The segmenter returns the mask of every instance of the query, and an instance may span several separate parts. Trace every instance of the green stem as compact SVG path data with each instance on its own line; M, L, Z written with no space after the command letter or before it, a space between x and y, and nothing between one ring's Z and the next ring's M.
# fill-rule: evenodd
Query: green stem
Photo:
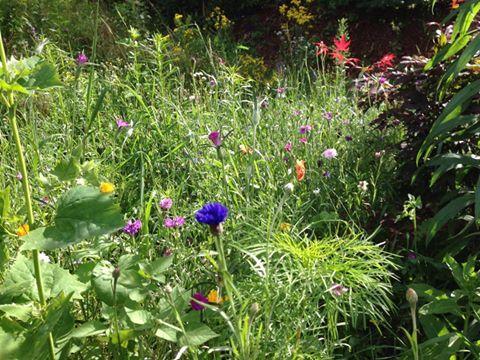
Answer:
M16 106L15 106L13 93L9 92L7 96L8 98L8 116L14 140L20 168L20 172L22 176L22 183L27 213L27 220L31 229L34 224L34 216L27 169L19 132L16 119ZM43 287L39 255L39 250L33 250L32 254L34 265L34 270L37 289L41 306L45 308L46 302ZM0 31L0 56L5 75L7 82L10 80L9 72L7 67L6 54L3 43L3 39ZM48 334L49 350L51 359L55 360L55 350L53 337L51 333Z
M412 323L413 327L412 340L414 347L412 350L413 352L414 360L419 360L418 346L417 331L416 312L416 306L411 306L411 311Z

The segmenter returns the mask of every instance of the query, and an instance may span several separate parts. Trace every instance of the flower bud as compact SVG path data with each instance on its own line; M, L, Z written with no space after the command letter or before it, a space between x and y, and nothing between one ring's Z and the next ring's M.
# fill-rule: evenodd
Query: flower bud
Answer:
M118 280L118 279L120 276L120 268L117 266L112 272L112 276L114 280Z
M170 294L174 291L173 290L172 287L168 284L166 285L165 285L164 289L165 293Z
M410 305L412 307L416 306L416 305L418 301L418 296L414 289L410 288L409 288L406 293L406 298Z
M252 304L250 308L250 313L251 317L253 317L260 311L260 307L258 303L256 302Z
M210 229L211 233L215 236L218 236L222 234L223 232L223 227L222 223L217 224L211 225L210 224Z
M294 187L293 183L287 183L284 187L285 192L290 193L292 193L294 189Z

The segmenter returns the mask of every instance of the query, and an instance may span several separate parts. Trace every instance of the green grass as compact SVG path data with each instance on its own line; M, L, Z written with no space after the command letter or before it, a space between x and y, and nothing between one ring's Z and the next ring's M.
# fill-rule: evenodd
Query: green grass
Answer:
M88 338L68 340L81 350L70 358L105 358L130 355L134 358L174 358L182 347L154 336L158 325L141 327L128 316L128 305L116 309L126 346L118 349L112 308L101 302L93 286L92 268L103 259L116 264L121 256L134 255L146 262L161 258L167 248L173 253L173 264L156 287L149 285L147 297L135 304L137 310L144 310L163 321L176 323L177 317L157 312L160 303L169 303L164 286L187 290L187 300L174 302L185 324L201 321L219 335L202 346L190 346L185 355L191 358L219 358L222 352L237 358L331 358L364 349L368 344L353 348L348 344L358 331L388 326L388 315L395 308L390 299L394 266L393 258L379 244L386 239L371 237L394 193L395 145L402 135L395 131L381 132L369 126L379 109L360 110L356 93L351 90L342 69L320 76L308 66L289 70L266 86L241 76L234 59L223 66L207 41L198 40L205 68L184 70L171 54L171 40L160 36L126 44L127 60L106 62L77 68L69 54L48 45L44 56L57 67L65 86L19 103L19 120L32 183L36 224L50 224L55 203L64 191L79 184L97 186L104 180L116 185L115 196L127 219L141 219L144 225L140 235L131 237L119 232L46 254L89 286L82 300L71 301L69 312L78 325L95 319L107 325L108 331ZM206 228L195 222L194 214L204 203L214 201L223 203L231 210L222 237L233 285L233 301L210 306L203 313L188 311L188 294L224 287L226 282L217 275L218 254ZM2 224L9 234L2 237L11 255L2 261L13 263L22 240L14 235L16 227L26 220L20 183L16 180L17 164L8 123L0 123L0 189L10 188L13 212ZM51 173L58 161L77 157L82 169L73 180L61 181ZM186 216L186 225L177 231L163 227L164 213L157 203L166 196L175 202L168 216ZM207 137L214 129L226 134L219 154ZM295 180L295 160L306 160L306 175L303 181ZM114 121L121 116L133 125L132 131L118 130ZM312 125L306 145L300 142L299 126ZM339 298L329 292L335 282L349 289ZM336 148L339 157L329 160L321 157L326 148ZM276 87L286 87L286 97L276 96ZM285 192L284 186L291 181L295 185L292 193ZM369 182L366 193L358 187L360 180ZM252 154L242 154L240 144L252 148ZM289 140L294 147L289 154L282 149ZM51 208L38 201L48 195ZM281 223L291 224L290 230L281 230ZM380 159L374 156L380 150L387 150ZM327 112L334 113L331 122L324 117ZM268 107L260 106L263 99L268 99Z

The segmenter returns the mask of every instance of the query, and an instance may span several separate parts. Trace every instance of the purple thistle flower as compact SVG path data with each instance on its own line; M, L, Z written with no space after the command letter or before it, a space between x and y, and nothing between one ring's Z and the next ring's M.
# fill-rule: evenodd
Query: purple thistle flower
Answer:
M347 135L346 137L345 135L345 139L348 143L349 142L353 140L353 137L349 135Z
M324 116L327 121L331 121L333 118L333 113L331 112L326 112L324 115Z
M302 125L299 130L300 134L305 134L311 131L312 129L313 128L309 125Z
M292 148L292 143L289 141L285 144L284 149L287 152L291 152Z
M88 61L88 57L83 53L79 53L76 58L76 61L79 66L85 65Z
M163 223L165 228L177 228L183 226L185 222L185 218L180 216L172 218L165 218Z
M123 231L123 232L132 236L136 235L140 230L142 226L142 224L141 220L138 219L134 221L132 220L131 220L124 226Z
M170 198L163 198L160 202L159 204L161 209L164 210L168 210L172 207L173 203L173 200Z
M344 293L348 292L349 289L339 284L333 284L331 288L330 289L330 293L334 296L338 297L344 294Z
M307 143L308 139L306 138L300 138L299 141L305 144Z
M196 292L192 297L193 298L190 302L191 308L195 311L200 311L204 309L204 306L198 303L199 302L207 304L208 303L208 299L200 292ZM197 300L198 302L194 301Z
M208 137L211 142L212 142L215 147L217 147L221 146L222 142L221 136L219 131L214 131L210 133Z

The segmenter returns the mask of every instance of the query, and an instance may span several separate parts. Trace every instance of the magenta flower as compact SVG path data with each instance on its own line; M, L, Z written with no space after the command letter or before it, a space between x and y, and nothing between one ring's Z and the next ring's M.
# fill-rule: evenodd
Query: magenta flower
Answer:
M123 232L132 236L136 235L140 230L142 226L142 224L141 220L136 219L135 221L131 220L124 226L123 231Z
M86 64L88 61L88 57L83 53L79 53L76 58L76 60L77 64L81 66Z
M324 116L327 121L331 121L333 118L333 113L331 112L326 112L324 115Z
M307 143L308 139L306 138L300 138L299 141L305 144Z
M215 147L217 147L221 146L222 142L221 135L219 131L214 131L210 133L208 137L211 142L212 142Z
M300 110L294 110L293 115L296 116L300 116L302 113L302 111Z
M337 157L337 151L333 148L328 148L330 149L326 149L322 154L323 157L330 160Z
M16 175L16 179L19 181L22 181L23 180L23 176L19 171Z
M192 297L193 298L190 302L191 308L195 311L200 311L204 309L204 306L201 304L199 303L203 303L207 304L208 303L208 299L200 292L196 292Z
M183 226L185 222L185 218L180 216L172 218L165 218L163 223L165 228L177 228Z
M300 134L305 134L311 131L312 129L313 128L309 125L302 125L299 130Z
M163 198L160 202L159 204L161 209L164 210L168 210L172 207L173 203L173 200L170 198Z
M117 118L119 119L116 119L116 124L118 129L130 127L131 126L130 123L129 123L125 121L121 118Z
M276 89L276 93L280 95L285 93L286 89L285 87L280 87Z
M379 82L382 86L382 84L386 83L387 79L386 77L382 76L379 78Z
M289 141L285 144L284 149L287 152L291 152L292 148L292 143Z
M330 289L330 293L334 296L338 297L344 294L344 293L348 292L349 289L339 284L333 284L331 288Z

